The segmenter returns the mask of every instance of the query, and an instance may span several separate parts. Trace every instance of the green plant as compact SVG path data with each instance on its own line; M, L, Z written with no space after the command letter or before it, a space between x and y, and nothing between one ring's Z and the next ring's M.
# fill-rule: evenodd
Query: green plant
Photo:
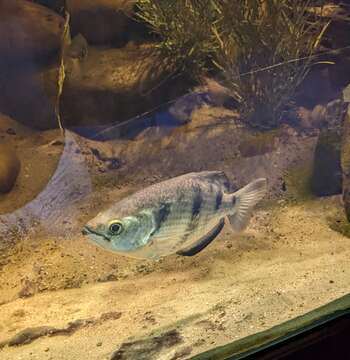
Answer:
M149 24L153 32L159 36L160 40L156 47L165 61L170 61L175 71L184 71L197 79L211 72L219 70L223 84L229 89L231 95L237 102L242 116L251 126L266 129L278 127L284 108L307 73L327 24L322 16L315 16L310 9L316 2L312 0L141 0L137 3L139 8L138 16Z
M308 11L315 1L309 0L214 0L218 20L212 29L220 46L216 48L214 63L221 69L225 84L231 91L232 95L239 104L240 112L249 124L255 127L270 129L278 126L284 108L307 73L312 62L312 56L316 51L327 24L321 17L316 18Z
M210 1L206 0L138 0L137 5L138 9L137 16L148 24L152 32L158 36L160 40L156 45L156 49L163 61L167 63L174 72L185 72L193 78L196 78L210 70L211 65L209 60L216 49L216 40L214 36L210 31L211 25L215 20L214 16L216 15Z

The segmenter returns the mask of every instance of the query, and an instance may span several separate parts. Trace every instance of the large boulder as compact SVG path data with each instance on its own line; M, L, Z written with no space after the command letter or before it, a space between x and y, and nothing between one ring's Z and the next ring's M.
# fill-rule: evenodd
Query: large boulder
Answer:
M339 131L335 130L327 130L320 133L315 152L313 173L311 180L311 188L314 194L318 196L328 196L342 193L342 174L340 160L340 153L341 135Z
M53 10L63 16L64 16L65 6L65 0L29 0L36 3L47 7Z
M12 189L14 185L20 170L20 162L15 151L14 147L9 144L5 143L0 143L0 193L7 193Z
M330 77L329 68L325 66L320 65L317 67L311 68L305 78L302 82L297 89L295 96L296 101L299 105L304 107L308 109L312 109L317 105L327 103L331 101L336 99L338 95L334 90L331 83Z
M319 124L320 132L315 150L313 172L311 180L311 188L314 194L318 196L328 196L342 193L342 179L341 156L341 146L345 112L346 108L345 104L340 98L327 104L324 108Z
M347 114L346 112L344 123L344 127L342 140L341 155L341 160L343 180L343 201L347 218L350 223L350 86L349 84L345 90L344 89L343 96L344 100L348 105Z
M0 86L1 90L0 103L0 111L5 114L10 116L25 125L32 128L45 129L57 127L57 120L55 112L55 108L57 99L59 70L58 66L54 65L42 69L33 64L32 66L22 67L14 67L10 66L0 69Z
M64 19L56 13L46 7L24 0L2 0L0 3L0 51L1 57L0 62L7 62L20 61L21 63L30 61L34 59L39 59L42 63L58 52L61 44L61 39L64 23Z
M330 78L333 87L338 89L347 85L350 81L350 49L348 48L350 44L350 36L349 5L343 0L341 3L335 6L334 4L330 4L329 7L328 17L331 21L326 31L324 38L324 42L332 49L343 49L340 51L328 55L327 58L335 63L337 66L330 66L329 69ZM324 14L327 15L327 10Z
M61 115L65 126L79 125L94 125L120 122L140 114L182 94L188 89L189 84L181 76L170 80L169 69L152 54L148 46L128 46L121 49L112 49L104 50L93 48L88 48L88 55L81 60L74 58L67 58L65 62L66 76L60 103Z
M127 42L133 29L138 28L138 23L132 20L133 10L136 0L67 0L67 9L71 17L71 31L73 36L81 33L87 40L91 44L111 44L119 47Z
M12 0L10 1L0 1L0 87L1 91L0 104L0 112L10 116L30 127L45 129L57 126L55 111L58 89L58 60L61 47L64 23L64 19L52 10L41 5L26 0Z

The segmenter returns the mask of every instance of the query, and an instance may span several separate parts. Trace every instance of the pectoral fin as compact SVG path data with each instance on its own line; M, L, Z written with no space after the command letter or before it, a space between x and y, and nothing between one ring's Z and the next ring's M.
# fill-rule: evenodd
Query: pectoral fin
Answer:
M183 256L193 256L200 252L201 251L211 243L219 234L224 226L224 219L221 219L219 223L206 235L198 240L195 244L185 249L178 251L177 254Z

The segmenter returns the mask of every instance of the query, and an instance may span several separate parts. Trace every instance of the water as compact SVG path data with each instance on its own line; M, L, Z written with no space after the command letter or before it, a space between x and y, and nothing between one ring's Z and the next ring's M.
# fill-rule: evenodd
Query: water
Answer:
M6 60L6 72L0 66L0 85L6 95L0 105L0 164L0 359L188 359L232 342L238 353L246 349L239 341L277 326L282 329L273 340L290 331L285 322L301 318L296 327L298 331L305 327L310 312L348 294L350 273L348 263L350 252L348 185L348 89L343 86L347 73L339 64L316 66L298 89L294 105L289 107L278 127L269 130L249 127L243 117L238 114L237 103L223 93L218 84L209 81L191 86L182 77L158 78L162 63L149 74L149 56L141 57L155 39L143 27L111 9L89 16L93 10L69 2L72 37L81 32L89 45L82 58L65 58L65 76L60 99L56 90L61 52L62 10L59 0L52 6L56 13L50 13L48 2L41 1L42 8L31 2L16 1L17 10L11 13L5 4L0 4L0 11L7 20L0 19L0 29L8 29L8 23L20 24L32 42L13 39L17 52L6 47L8 32L0 34L0 49ZM254 209L247 227L242 233L235 233L226 218L222 232L195 256L170 255L157 259L135 259L121 253L105 251L82 234L83 226L97 215L127 197L154 184L188 173L221 170L228 178L227 192L234 192L258 177L268 180L267 195ZM19 71L11 67L12 59L16 66L24 59L32 63ZM196 219L198 200L191 207L192 221ZM1 190L4 183L11 183L10 191ZM169 214L163 214L155 219L162 223ZM341 64L349 64L348 54L343 56ZM19 10L28 11L25 23ZM64 127L59 130L57 113ZM312 106L305 105L312 98Z

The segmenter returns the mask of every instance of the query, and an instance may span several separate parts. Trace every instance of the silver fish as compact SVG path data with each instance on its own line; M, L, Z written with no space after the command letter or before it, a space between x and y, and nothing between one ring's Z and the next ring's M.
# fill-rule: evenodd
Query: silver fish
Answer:
M183 256L192 256L204 249L220 232L224 225L224 220L226 216L235 232L241 232L248 224L253 207L263 198L266 192L266 179L262 178L255 180L236 192L230 194L229 187L229 182L224 172L214 171L203 171L205 172L190 173L167 180L150 186L122 200L103 212L99 214L85 225L82 232L99 246L110 251L137 258L159 259L161 257L176 253Z

